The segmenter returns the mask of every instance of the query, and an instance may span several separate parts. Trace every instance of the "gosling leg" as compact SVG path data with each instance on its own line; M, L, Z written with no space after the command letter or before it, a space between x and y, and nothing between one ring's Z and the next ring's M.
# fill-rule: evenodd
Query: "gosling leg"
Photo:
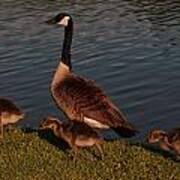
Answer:
M70 143L69 141L69 146L72 148L73 152L73 162L76 162L77 157L79 148L75 145L75 141L76 137L72 137Z
M77 159L78 153L79 148L75 146L73 148L74 153L73 160L74 164L75 163Z
M105 159L104 158L104 154L101 146L102 141L100 144L99 142L95 144L95 145L98 150L100 154L101 160Z
M177 145L175 145L174 150L176 159L179 163L180 159L180 151L179 144Z
M2 117L0 115L0 140L4 139L3 138L3 126Z

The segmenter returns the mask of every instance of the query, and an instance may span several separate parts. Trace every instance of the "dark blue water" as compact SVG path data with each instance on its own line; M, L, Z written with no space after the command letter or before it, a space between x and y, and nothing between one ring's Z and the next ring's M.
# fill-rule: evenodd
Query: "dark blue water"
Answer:
M0 5L0 80L1 84L0 89L0 96L8 97L13 100L23 108L27 116L20 124L23 126L37 127L42 118L49 114L62 117L62 113L57 109L50 96L49 87L53 73L58 63L63 37L63 29L51 26L47 26L44 21L60 12L67 12L73 15L75 25L72 52L72 57L73 69L76 73L95 80L107 93L128 117L131 122L144 134L151 128L156 127L166 129L170 129L176 127L180 127L180 20L180 2L171 0L161 1L153 1L149 0L139 1L131 0L133 1L112 0L104 1L100 0L92 1L56 1L40 0L36 1L28 0L4 0Z

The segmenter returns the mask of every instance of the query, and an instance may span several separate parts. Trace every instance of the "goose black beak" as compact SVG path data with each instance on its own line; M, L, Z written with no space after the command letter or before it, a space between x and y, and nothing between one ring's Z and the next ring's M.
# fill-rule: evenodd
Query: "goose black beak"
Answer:
M44 22L50 25L55 24L56 24L56 22L55 18L51 18L53 19L50 19Z

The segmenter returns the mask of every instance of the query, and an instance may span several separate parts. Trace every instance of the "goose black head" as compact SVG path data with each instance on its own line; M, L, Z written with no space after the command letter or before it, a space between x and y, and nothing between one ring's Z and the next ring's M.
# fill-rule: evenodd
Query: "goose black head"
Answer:
M47 22L46 20L46 23L51 24L58 24L64 26L68 26L69 21L72 21L72 19L70 15L66 13L60 13L54 17L53 18L48 20Z

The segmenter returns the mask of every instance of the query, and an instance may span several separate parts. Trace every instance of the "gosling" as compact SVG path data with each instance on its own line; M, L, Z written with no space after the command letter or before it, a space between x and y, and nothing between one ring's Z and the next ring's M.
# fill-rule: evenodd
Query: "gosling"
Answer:
M78 152L79 148L88 147L95 145L99 152L102 160L103 158L103 152L101 146L104 140L103 139L97 132L83 122L72 121L64 122L60 121L56 118L50 116L46 118L45 118L43 122L40 125L40 129L52 129L54 133L57 137L62 139L67 142L69 146L73 149L75 154L73 159L75 160Z
M19 121L20 119L24 118L24 114L20 109L20 108L16 106L13 102L9 100L4 98L0 98L0 140L2 140L4 136L3 130L3 126L10 124L13 124Z
M150 144L159 143L160 146L163 150L168 151L173 151L178 157L180 154L180 128L176 128L178 129L173 129L172 131L168 132L168 133L162 130L153 130L149 133L148 140L148 141Z

